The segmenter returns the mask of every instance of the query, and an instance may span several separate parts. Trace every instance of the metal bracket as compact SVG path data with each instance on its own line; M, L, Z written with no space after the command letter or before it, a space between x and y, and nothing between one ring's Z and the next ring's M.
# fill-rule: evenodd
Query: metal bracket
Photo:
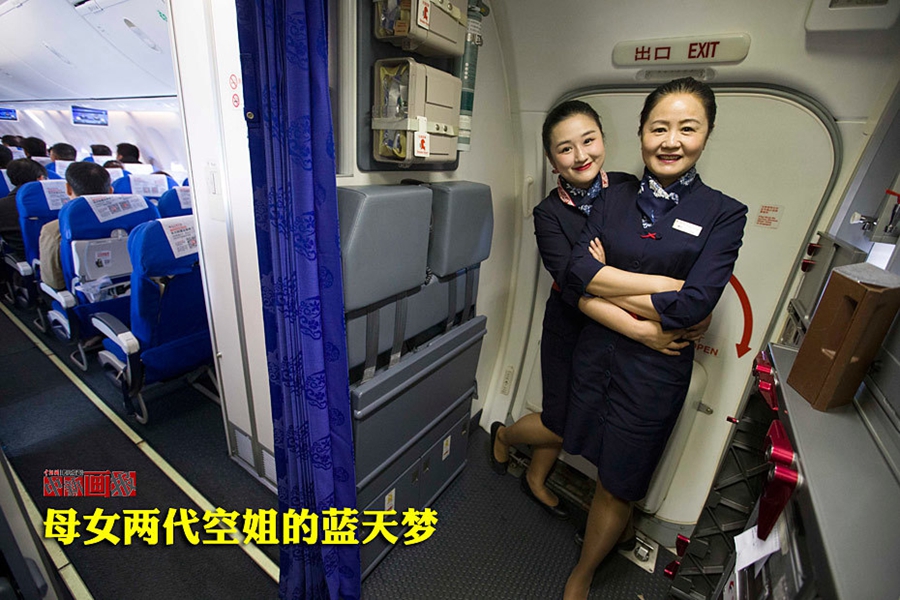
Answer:
M700 402L697 407L697 410L706 414L709 415L713 414L714 412L713 408L709 406L702 402Z

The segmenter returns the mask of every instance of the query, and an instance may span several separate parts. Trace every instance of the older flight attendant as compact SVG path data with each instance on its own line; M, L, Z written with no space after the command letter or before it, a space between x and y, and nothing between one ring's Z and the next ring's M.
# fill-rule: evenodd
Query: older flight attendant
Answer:
M642 318L658 323L666 331L687 328L704 320L713 310L731 276L741 243L747 210L745 205L703 184L695 168L715 123L716 107L712 89L689 77L660 86L645 99L639 130L645 170L641 182L631 181L608 189L604 203L591 214L572 255L564 297L577 297L582 312L591 317L611 302ZM615 545L632 534L625 531L631 515L631 503L643 497L684 402L691 377L693 346L679 352L655 351L591 320L586 321L575 350L568 414L563 438L565 451L584 456L597 465L599 478L590 510L580 560L566 581L565 600L586 599L595 569ZM638 273L662 275L685 280L680 290L648 294L635 281Z
M600 118L590 105L579 101L567 101L551 110L543 125L542 138L545 154L559 176L557 187L534 210L535 235L543 263L555 281L547 302L541 336L541 360L543 395L543 412L528 414L509 427L497 422L491 426L490 461L495 470L502 475L507 469L509 444L531 444L533 451L532 460L520 483L523 492L554 517L564 519L569 515L554 493L545 486L545 481L561 449L568 401L569 379L574 347L586 317L577 308L577 297L570 306L561 301L561 288L572 250L592 209L598 210L606 186L628 181L636 183L637 179L626 173L607 173L602 170L605 155ZM674 341L681 332L663 332L657 322L637 321L620 308L609 304L597 307L592 316L624 335L655 348L676 351L687 343ZM638 275L646 293L678 289L682 282L665 277Z

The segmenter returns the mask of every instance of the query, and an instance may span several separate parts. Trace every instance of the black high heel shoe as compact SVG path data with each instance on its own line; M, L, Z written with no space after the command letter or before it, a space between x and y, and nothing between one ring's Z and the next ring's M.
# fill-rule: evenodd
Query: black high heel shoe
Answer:
M497 460L494 454L494 448L499 428L503 426L503 423L499 421L492 423L490 431L490 439L489 454L491 467L498 475L506 475L509 459L503 462Z
M520 478L520 486L524 494L536 503L549 514L555 518L561 520L567 520L570 515L569 511L564 507L561 499L556 506L550 506L535 496L527 480L526 474L523 474Z

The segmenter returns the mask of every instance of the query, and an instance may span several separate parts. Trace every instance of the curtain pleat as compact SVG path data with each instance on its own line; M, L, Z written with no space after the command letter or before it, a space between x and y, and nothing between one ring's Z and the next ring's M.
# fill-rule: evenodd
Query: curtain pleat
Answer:
M355 508L356 502L336 192L334 143L328 85L327 9L324 0L236 0L245 92L248 103L258 103L259 117L248 123L267 354L274 428L280 511L307 509L320 515L327 508ZM287 599L354 599L360 596L360 569L358 545L300 544L282 545L280 595Z

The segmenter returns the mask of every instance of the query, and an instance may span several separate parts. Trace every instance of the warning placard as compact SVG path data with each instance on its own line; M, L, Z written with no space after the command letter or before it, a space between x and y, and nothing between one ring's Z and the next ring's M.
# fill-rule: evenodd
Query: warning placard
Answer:
M148 209L148 205L145 199L141 196L133 194L105 194L103 195L89 195L84 197L88 202L95 215L100 222L105 222L129 214Z
M779 228L781 217L782 219L783 206L777 205L762 205L759 209L755 224L760 227L775 229Z
M182 217L171 217L158 220L162 226L175 258L179 258L198 252L195 222L194 216L184 216Z

